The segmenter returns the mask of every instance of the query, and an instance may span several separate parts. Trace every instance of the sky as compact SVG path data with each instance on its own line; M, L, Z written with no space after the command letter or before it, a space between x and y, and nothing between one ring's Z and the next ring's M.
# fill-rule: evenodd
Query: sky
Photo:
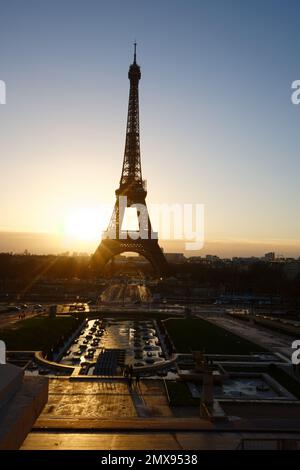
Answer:
M133 42L137 41L137 60L141 67L140 101L141 148L143 177L147 179L148 203L197 203L205 206L205 243L203 249L193 255L214 252L220 255L260 255L273 249L285 255L300 256L299 180L299 151L300 107L291 103L291 83L300 78L299 46L300 40L300 3L296 0L154 0L150 1L52 0L0 0L0 79L6 82L6 104L0 107L0 250L47 252L65 250L93 251L99 242L108 216L99 215L99 207L104 204L113 204L122 166L128 98L128 66L132 62ZM180 246L161 241L166 251L177 251Z

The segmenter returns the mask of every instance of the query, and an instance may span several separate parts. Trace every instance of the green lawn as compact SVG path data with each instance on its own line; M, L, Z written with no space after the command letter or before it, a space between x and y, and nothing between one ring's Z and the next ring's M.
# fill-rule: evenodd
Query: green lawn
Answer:
M203 350L209 354L248 354L252 352L261 352L266 350L220 327L202 319L171 319L164 322L164 323L177 351L183 353L189 353L195 350Z
M71 317L59 317L55 318L43 317L35 317L18 322L11 327L6 329L0 329L0 339L6 342L7 350L37 350L48 351L63 336L68 337L79 325L78 319Z

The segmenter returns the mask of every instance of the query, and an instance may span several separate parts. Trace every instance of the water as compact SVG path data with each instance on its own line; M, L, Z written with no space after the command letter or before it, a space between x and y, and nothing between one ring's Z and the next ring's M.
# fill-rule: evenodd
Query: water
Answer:
M257 397L261 399L266 399L275 398L279 395L261 378L232 378L224 382L223 387L216 387L216 396L219 392L225 397L246 397L253 398Z
M266 382L263 378L253 377L234 377L224 381L223 385L213 385L213 394L215 398L235 398L246 399L244 398L253 399L267 399L278 398L279 394L271 387ZM191 392L192 396L196 398L201 397L202 387L200 384L195 384L189 383L188 385Z
M163 362L165 358L164 352L158 336L155 321L150 320L146 321L121 320L109 319L103 320L98 319L88 321L86 326L61 360L60 362L66 365L81 366L85 365L90 366L89 375L100 354L105 350L119 350L123 361L122 365L131 364L135 367L149 365L159 362Z
M125 359L125 364L132 364L135 366L140 366L155 363L164 359L164 355L156 330L155 321L138 321L138 322L126 320L109 320L106 325L106 329L101 342L102 347L114 349L124 349L126 354Z
M62 364L75 366L77 365L81 365L86 362L91 363L95 362L97 358L103 349L101 345L101 337L104 332L104 327L103 322L99 319L94 320L90 320L82 331L78 337L73 343L67 352L63 357L60 362Z

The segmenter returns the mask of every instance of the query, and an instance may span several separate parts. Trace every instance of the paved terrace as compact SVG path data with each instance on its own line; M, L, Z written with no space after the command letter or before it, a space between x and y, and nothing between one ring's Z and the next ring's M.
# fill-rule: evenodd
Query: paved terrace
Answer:
M133 386L131 390L124 379L79 380L64 378L50 379L49 400L42 413L36 422L32 431L23 443L22 449L229 449L235 449L243 438L256 436L278 438L281 434L285 439L289 436L300 439L300 406L295 403L278 408L276 404L268 404L268 411L261 416L261 408L256 405L245 405L242 412L239 406L227 404L229 415L240 415L240 417L224 422L215 423L201 418L198 407L169 408L162 380L142 380L139 386Z

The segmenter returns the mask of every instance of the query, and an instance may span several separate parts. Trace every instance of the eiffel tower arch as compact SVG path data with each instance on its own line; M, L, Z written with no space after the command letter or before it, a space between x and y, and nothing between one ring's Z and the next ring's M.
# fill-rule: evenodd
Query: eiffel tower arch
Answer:
M122 171L119 186L115 192L116 196L116 200L113 212L107 229L103 234L101 242L93 256L92 262L95 269L99 272L103 269L107 262L116 255L128 251L137 253L145 257L152 265L157 275L163 276L168 273L168 265L162 250L158 243L157 233L153 232L146 204L146 198L147 194L146 183L142 178L140 147L139 114L139 91L138 87L141 76L140 68L136 61L136 44L134 44L134 60L129 69L128 76L130 83L125 148ZM135 206L137 213L139 230L133 231L122 230L122 225L126 208Z

